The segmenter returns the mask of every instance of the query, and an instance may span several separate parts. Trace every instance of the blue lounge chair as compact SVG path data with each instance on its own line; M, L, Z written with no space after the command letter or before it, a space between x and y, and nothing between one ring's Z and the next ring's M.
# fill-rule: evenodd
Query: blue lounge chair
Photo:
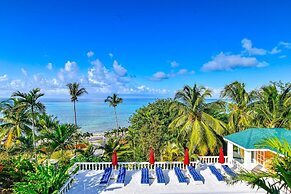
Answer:
M165 184L165 179L162 169L159 167L157 167L156 170L157 183L161 184Z
M188 183L186 178L179 167L174 167L174 170L180 184L181 183L186 183L187 184Z
M195 183L200 182L204 184L204 180L205 180L203 176L195 170L195 168L191 166L188 166L187 168L189 173L193 179Z
M141 179L141 184L145 185L145 184L149 185L149 172L148 168L142 168Z
M236 175L236 173L227 165L222 165L223 170L230 176L233 177L237 176Z
M124 185L125 181L126 172L126 168L124 167L123 167L119 169L119 171L116 182L117 184L121 184Z
M103 186L102 185L106 186L109 182L111 176L112 170L112 169L113 168L109 167L105 169L99 184L99 185Z
M224 181L224 176L219 172L215 166L211 165L212 166L208 166L212 174L216 177L218 181Z

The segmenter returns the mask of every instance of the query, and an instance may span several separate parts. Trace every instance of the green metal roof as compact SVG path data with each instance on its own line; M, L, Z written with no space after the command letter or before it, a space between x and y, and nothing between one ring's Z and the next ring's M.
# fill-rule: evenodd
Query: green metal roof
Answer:
M259 149L254 145L261 143L264 139L277 137L280 141L285 140L291 145L291 130L286 129L282 128L249 128L249 129L229 135L225 136L224 139L232 142L246 149Z

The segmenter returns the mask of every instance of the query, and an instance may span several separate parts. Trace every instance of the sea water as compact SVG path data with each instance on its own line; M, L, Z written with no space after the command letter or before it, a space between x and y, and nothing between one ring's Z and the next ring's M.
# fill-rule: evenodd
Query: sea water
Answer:
M116 123L114 111L114 108L109 106L108 104L104 102L104 99L81 99L76 103L77 119L77 123L81 128L82 132L100 132L116 128ZM62 99L47 99L42 101L46 107L46 111L48 114L56 116L62 123L74 123L73 103L68 100ZM125 127L129 126L129 119L133 114L136 110L156 100L154 98L138 99L130 99L123 99L123 103L119 104L116 108L118 122L120 127Z
M77 119L77 124L81 127L81 131L94 133L95 132L101 132L109 130L116 128L116 122L115 118L114 109L104 102L104 99L81 99L76 103ZM42 99L41 102L46 106L46 112L50 115L56 116L61 123L74 123L73 103L68 99ZM126 127L130 125L129 118L140 108L147 105L152 102L153 102L158 98L124 98L123 103L119 104L116 108L117 112L117 116L118 122L120 127ZM216 99L207 99L206 102L211 102L216 101ZM6 99L0 99L1 102Z

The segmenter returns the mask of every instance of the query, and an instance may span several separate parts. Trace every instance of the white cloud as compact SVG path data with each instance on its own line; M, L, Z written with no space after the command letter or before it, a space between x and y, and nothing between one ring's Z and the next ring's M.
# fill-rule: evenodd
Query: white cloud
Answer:
M27 76L27 71L23 68L21 68L21 71L24 76Z
M254 57L246 57L239 55L228 54L224 54L222 51L221 53L214 57L213 58L212 60L206 63L202 66L202 70L205 71L227 70L231 70L235 68L242 67L263 67L268 65L268 63L264 61L261 62L259 61Z
M283 55L279 56L280 59L285 58L287 58L287 55Z
M241 41L242 45L242 46L249 55L266 55L267 53L268 52L264 49L257 48L253 47L252 42L251 40L245 38Z
M177 61L173 61L170 63L172 68L175 68L179 66L179 63L175 62Z
M180 75L184 75L188 73L188 70L186 69L180 69L177 74Z
M107 55L111 58L113 58L114 54L113 56L113 52L112 54L111 52Z
M283 50L279 49L278 48L277 46L275 47L268 53L273 54L277 54L281 52Z
M153 75L151 78L151 80L158 81L166 79L168 79L168 75L166 73L162 72L157 72L154 74Z
M3 82L8 80L8 75L7 74L3 74L5 75L0 76L0 82Z
M76 62L74 61L67 61L65 64L64 68L60 69L60 71L58 73L58 77L61 81L66 82L78 79L77 76L78 66Z
M278 45L280 45L286 48L291 49L291 43L290 42L286 42L282 41L278 43L280 44Z
M53 68L53 64L52 63L48 63L46 67L48 70L52 70Z
M94 52L93 51L89 51L88 53L87 51L87 57L89 58L94 56Z
M126 76L127 72L127 70L123 67L121 66L123 65L117 64L119 63L115 60L114 59L113 66L114 70L116 74L122 77Z

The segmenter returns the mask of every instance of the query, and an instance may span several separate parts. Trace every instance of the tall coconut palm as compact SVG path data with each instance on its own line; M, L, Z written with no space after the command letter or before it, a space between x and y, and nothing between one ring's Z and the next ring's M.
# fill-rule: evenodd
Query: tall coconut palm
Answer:
M273 128L280 127L284 127L288 128L290 126L291 114L291 83L284 84L280 83L272 83L259 89L253 92L255 95L254 109L256 113L255 121L256 125L263 127Z
M19 105L19 101L16 99L10 99L10 100L2 102L1 105L1 111L0 111L3 116L0 120L0 140L4 140L4 145L6 148L10 148L18 137L19 138L24 134L28 135L31 129L29 127L30 123L28 117L28 115L26 111L22 109L16 109Z
M200 154L204 155L208 153L213 153L217 152L218 147L221 146L221 136L225 131L225 124L219 120L208 114L204 111L207 109L207 104L205 101L206 98L211 96L211 91L201 86L197 86L196 84L192 87L187 85L181 90L177 91L175 98L177 100L174 106L179 109L179 113L177 117L172 122L169 127L173 129L180 129L180 135L189 138L188 147L190 152L198 151Z
M36 147L35 134L36 117L35 116L36 113L41 113L45 112L45 106L39 100L44 94L40 92L40 90L39 88L35 88L33 89L27 93L25 93L18 91L12 94L12 97L14 97L18 99L19 103L18 109L20 110L23 109L31 113L32 133L32 137L34 144L34 148Z
M77 123L76 106L76 102L78 101L78 97L88 93L85 88L80 88L80 84L76 82L72 83L67 84L68 89L69 87L69 91L71 98L71 102L73 102L74 118L74 122L77 127Z
M106 102L110 105L108 106L112 106L114 109L115 116L117 129L117 135L119 135L119 128L117 116L116 109L117 105L123 102L123 99L119 97L118 96L118 95L114 93L112 96L108 96L105 100L105 102Z
M246 91L244 82L243 84L237 81L235 81L225 86L221 93L221 97L223 98L227 98L226 104L228 105L229 116L228 125L230 132L237 132L243 130L249 126L251 121L251 116L249 107L251 102L251 98L250 94Z

